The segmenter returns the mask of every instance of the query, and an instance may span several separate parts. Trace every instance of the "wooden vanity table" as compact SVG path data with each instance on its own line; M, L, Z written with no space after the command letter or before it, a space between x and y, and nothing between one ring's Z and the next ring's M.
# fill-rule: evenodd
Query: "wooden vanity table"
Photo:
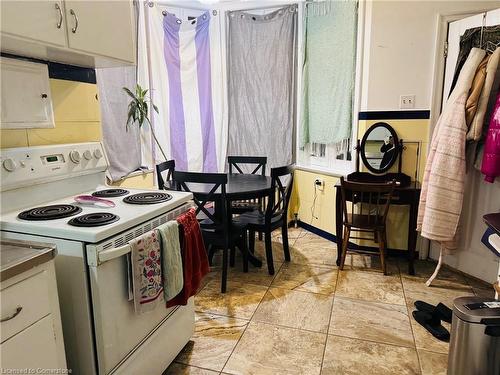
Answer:
M406 205L410 207L409 214L408 237L407 245L408 249L408 274L415 275L414 262L416 250L417 234L416 230L418 209L421 189L421 184L417 181L411 181L411 177L401 172L402 161L403 141L398 139L395 131L390 125L381 122L373 125L367 130L361 142L357 140L356 153L356 172L352 173L345 177L347 181L366 183L382 183L396 180L396 186L391 201L391 205ZM340 261L343 235L343 215L341 187L340 181L335 185L336 195L336 205L335 209L336 219L337 265L340 265ZM386 173L398 159L398 173ZM373 173L359 171L359 161L361 157L365 167ZM383 150L392 144L390 159L385 156ZM353 197L346 196L347 201L352 201Z

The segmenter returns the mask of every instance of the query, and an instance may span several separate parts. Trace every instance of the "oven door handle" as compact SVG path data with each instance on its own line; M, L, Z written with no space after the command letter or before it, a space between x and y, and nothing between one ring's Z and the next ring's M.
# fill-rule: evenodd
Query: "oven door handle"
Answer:
M101 264L105 262L122 256L126 254L131 252L131 246L130 244L126 244L126 245L103 251L99 252L98 255L98 264Z

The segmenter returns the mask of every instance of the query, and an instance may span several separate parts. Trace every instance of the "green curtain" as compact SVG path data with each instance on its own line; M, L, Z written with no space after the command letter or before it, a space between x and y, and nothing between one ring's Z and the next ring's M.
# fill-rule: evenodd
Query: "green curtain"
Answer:
M303 60L303 75L302 110L300 140L300 146L304 147L307 143L322 143L326 144L339 143L351 137L356 57L357 23L357 1L345 0L343 1L327 1L307 4L305 13L305 46Z

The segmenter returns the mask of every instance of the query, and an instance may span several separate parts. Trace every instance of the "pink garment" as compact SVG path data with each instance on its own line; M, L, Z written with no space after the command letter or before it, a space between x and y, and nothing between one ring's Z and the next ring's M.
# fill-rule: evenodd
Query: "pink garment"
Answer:
M493 183L496 177L500 176L500 91L497 96L495 106L490 121L487 135L484 148L484 153L482 161L481 171L485 176L485 182Z
M417 229L423 237L440 242L442 250L448 251L457 249L457 231L463 204L465 177L465 150L467 127L465 117L465 105L468 95L477 67L485 55L485 51L474 47L470 53L461 71L456 85L448 100L442 113L436 124L433 135L423 177L417 221Z

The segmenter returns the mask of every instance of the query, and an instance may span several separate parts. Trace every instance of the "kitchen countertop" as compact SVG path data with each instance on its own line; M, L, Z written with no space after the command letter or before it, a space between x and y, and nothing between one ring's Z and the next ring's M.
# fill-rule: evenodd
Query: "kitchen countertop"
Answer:
M52 244L28 241L12 240L0 239L0 281L4 281L8 279L54 258L57 253L56 246Z

